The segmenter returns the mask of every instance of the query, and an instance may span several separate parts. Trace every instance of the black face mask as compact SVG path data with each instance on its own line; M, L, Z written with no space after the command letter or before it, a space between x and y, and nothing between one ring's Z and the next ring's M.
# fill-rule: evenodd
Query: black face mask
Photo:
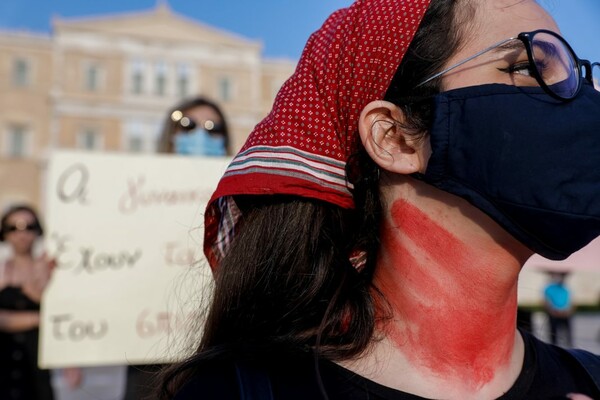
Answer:
M432 154L426 172L414 176L442 190L464 198L491 217L518 240L544 257L557 260L564 259L600 235L600 93L585 83L578 96L571 102L558 102L552 99L539 88L527 88L496 84L480 86L463 88L441 93L435 97L435 119L430 131Z

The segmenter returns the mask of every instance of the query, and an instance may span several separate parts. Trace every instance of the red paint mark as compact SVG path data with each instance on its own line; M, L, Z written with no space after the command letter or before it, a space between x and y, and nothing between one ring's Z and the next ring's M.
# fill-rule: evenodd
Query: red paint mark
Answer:
M467 245L415 206L404 201L397 201L390 210L394 227L387 220L382 231L383 250L377 275L377 283L394 310L395 321L386 328L386 333L411 361L426 368L442 377L457 377L476 390L492 380L496 367L509 363L513 344L516 319L516 283L508 279L501 280L498 269L515 260L504 250L481 248Z

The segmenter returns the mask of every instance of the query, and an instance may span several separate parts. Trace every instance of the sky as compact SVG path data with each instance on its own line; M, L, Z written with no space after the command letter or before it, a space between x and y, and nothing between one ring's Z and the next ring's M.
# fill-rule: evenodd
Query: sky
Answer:
M70 17L79 17L128 12L153 9L159 1L166 1L175 12L220 29L226 30L247 38L259 40L263 43L265 57L298 59L308 36L320 26L331 12L351 4L352 0L151 0L0 0L0 29L14 29L49 33L51 29L51 20L53 16ZM600 61L600 0L538 0L557 20L562 32L580 57Z

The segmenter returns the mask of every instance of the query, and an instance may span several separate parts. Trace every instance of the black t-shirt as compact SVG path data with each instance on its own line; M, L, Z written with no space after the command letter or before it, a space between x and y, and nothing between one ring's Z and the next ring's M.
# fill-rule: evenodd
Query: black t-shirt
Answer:
M331 362L321 361L317 370L314 360L309 357L294 357L289 359L269 362L265 368L270 381L274 400L289 400L326 399L320 388L325 388L328 400L427 400L423 398L387 387L367 379ZM573 393L585 394L594 399L600 400L600 393L581 365L565 350L542 342L527 333L522 333L525 341L525 357L522 371L512 388L498 399L507 400L514 400L518 399L537 400L565 399L566 394ZM236 400L240 399L236 368L233 362L213 362L199 369L192 380L179 392L175 399L180 400L203 399Z

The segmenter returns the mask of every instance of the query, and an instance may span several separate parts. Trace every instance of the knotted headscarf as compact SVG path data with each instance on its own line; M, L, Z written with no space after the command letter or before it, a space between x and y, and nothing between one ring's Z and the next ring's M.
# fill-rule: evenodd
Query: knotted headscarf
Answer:
M347 159L358 150L358 119L363 108L371 101L382 99L415 34L431 0L357 0L349 7L334 12L319 30L312 34L307 43L294 73L279 91L270 114L256 126L241 149L227 169L209 203L205 215L205 232L204 251L213 270L218 264L235 234L235 227L242 215L230 196L237 195L294 195L326 201L344 208L352 208L354 203L345 171Z

